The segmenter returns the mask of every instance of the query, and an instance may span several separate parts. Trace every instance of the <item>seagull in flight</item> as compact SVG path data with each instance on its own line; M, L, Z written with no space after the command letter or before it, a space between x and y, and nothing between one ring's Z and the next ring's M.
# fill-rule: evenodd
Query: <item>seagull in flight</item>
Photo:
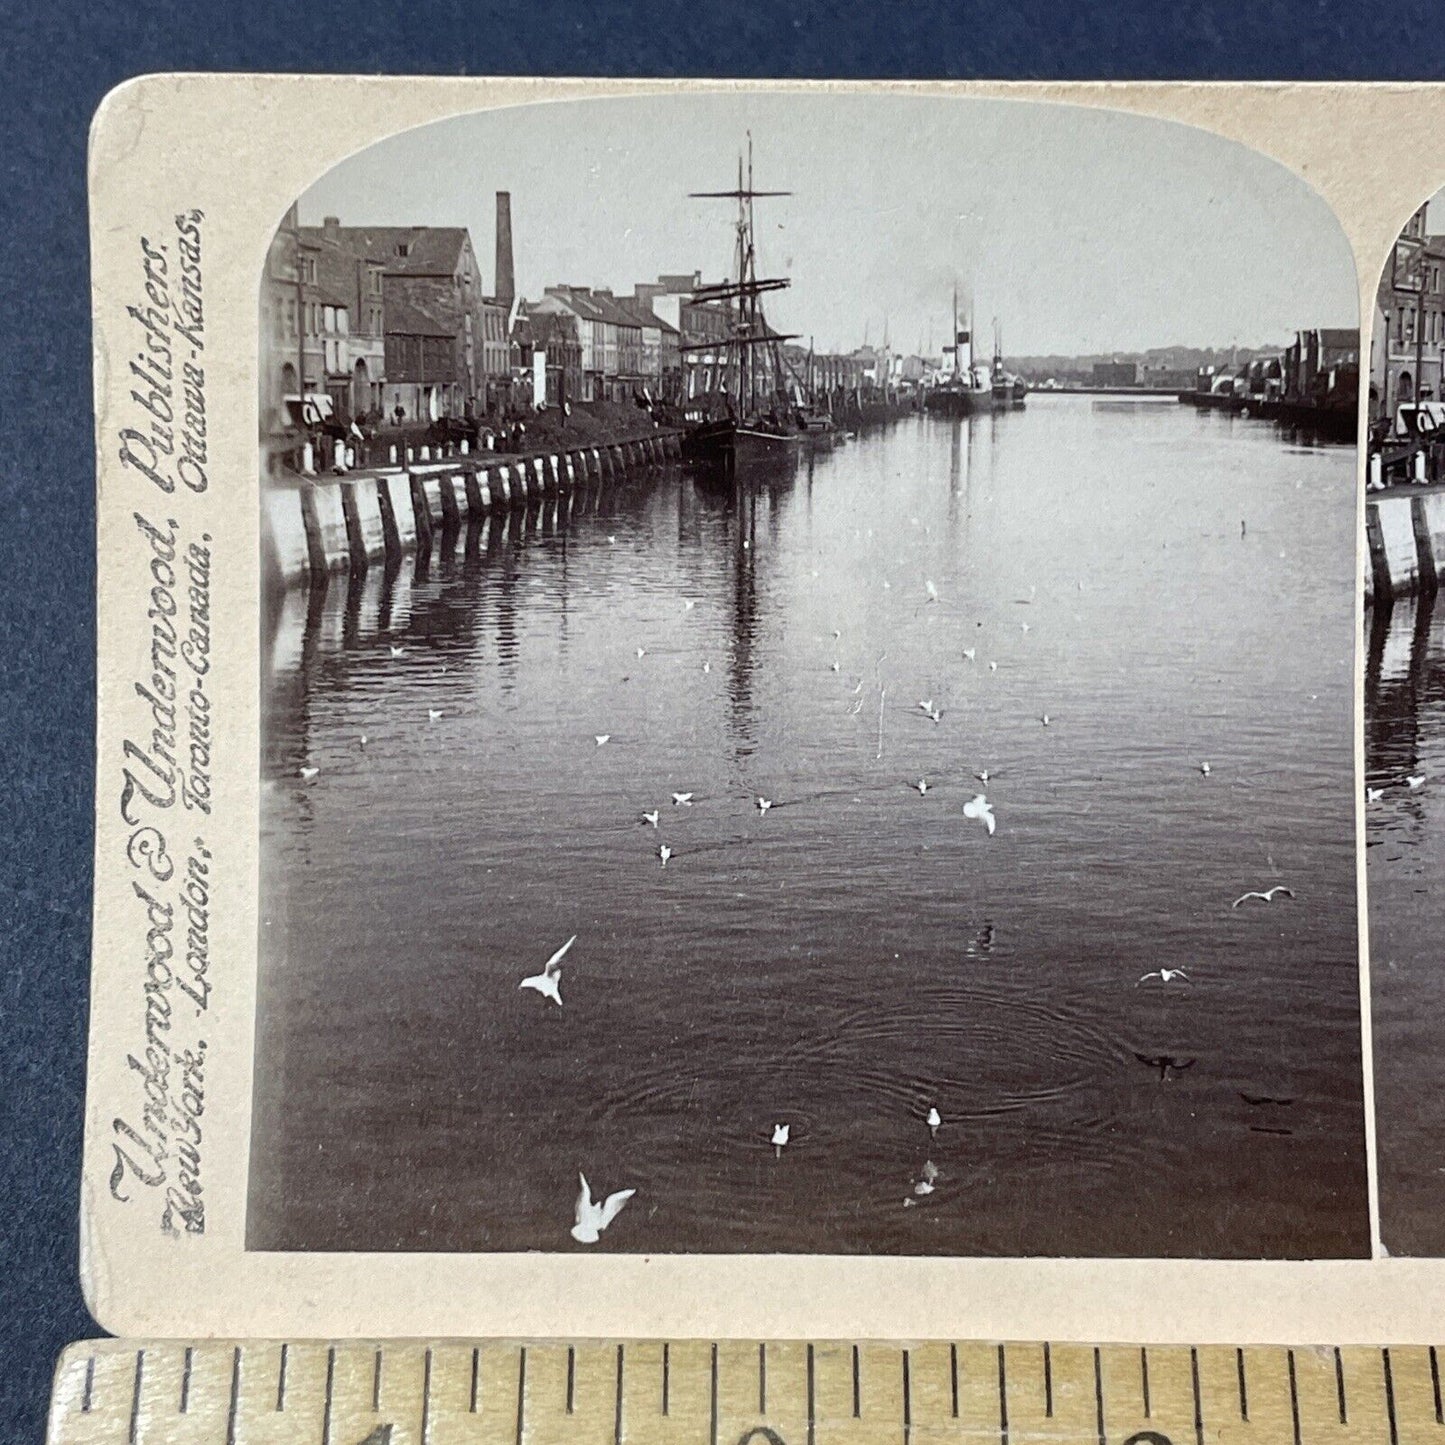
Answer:
M1367 786L1366 793L1366 797L1367 803L1374 803L1379 801L1384 795L1384 788L1373 788Z
M936 1106L931 1106L925 1121L930 1132L930 1135L936 1137L937 1130L941 1127L943 1121L939 1112Z
M576 1222L570 1232L573 1238L580 1243L590 1244L598 1242L600 1235L615 1219L627 1202L636 1193L636 1189L628 1189L611 1194L600 1204L592 1199L590 1186L584 1175L579 1172L581 1191L577 1199L575 1212Z
M961 655L967 660L971 662L975 660L976 656L976 648L964 648Z
M315 766L303 767L299 770L299 777L305 781L309 781L315 778L319 773L319 768Z
M1296 896L1291 889L1283 885L1277 885L1265 891L1250 891L1243 894L1233 902L1231 906L1236 909L1249 900L1255 899L1265 903L1272 902L1275 897L1281 894L1292 899Z
M835 659L830 665L830 670L836 673L840 671L840 662Z
M988 769L986 768L975 773L974 777L978 780L986 784L989 780L991 775Z
M405 654L405 648L397 645L390 645L390 658L397 659L401 657Z
M1408 789L1415 790L1423 786L1426 780L1426 776L1422 774L1407 776L1405 780Z
M530 988L550 999L560 1007L563 1002L560 995L561 960L576 940L575 933L549 958L544 966L542 973L525 978L519 983L519 988Z
M773 806L773 802L760 795L756 800L756 805L761 815L764 814Z
M653 810L651 811L644 811L641 816L644 821L650 824L653 828L657 828L659 824L659 810Z
M988 664L990 672L997 671L997 662L991 660Z
M1168 984L1177 979L1181 979L1187 982L1191 981L1186 971L1182 968L1174 969L1162 967L1161 968L1147 973L1139 978L1136 987L1153 978L1157 978L1164 984Z
M918 704L919 709L926 714L931 714L934 710L934 704L932 699L920 700Z
M661 861L661 866L665 868L670 857L673 856L673 851L667 844L662 844L659 848L658 855Z
M636 655L639 660L643 658L646 654L646 650L642 647L638 647L636 650Z
M711 672L711 666L710 662L705 661L702 666L702 671L706 674Z
M1211 764L1207 761L1200 762L1199 769L1200 773L1205 776L1209 776L1211 772Z
M688 611L692 610L696 605L695 599L684 599L684 608Z
M442 710L428 708L428 718L432 721L440 720L443 716Z
M783 1123L774 1125L771 1137L771 1143L775 1151L775 1157L780 1157L783 1148L789 1143L790 1135L790 1125Z
M991 805L984 794L978 794L971 800L965 803L963 809L964 816L971 819L982 821L990 837L995 833L996 823Z
M674 793L671 795L674 806L692 806L693 792L686 792L684 793Z
M607 743L610 739L610 734L604 734L602 735L595 735L595 744L599 747Z

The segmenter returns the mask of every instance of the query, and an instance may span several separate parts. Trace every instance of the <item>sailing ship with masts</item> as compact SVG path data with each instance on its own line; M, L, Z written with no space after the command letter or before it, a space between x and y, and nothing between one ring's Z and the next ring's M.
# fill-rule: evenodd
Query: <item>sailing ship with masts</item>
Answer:
M755 200L787 196L789 192L756 190L754 186L751 138L749 134L746 162L739 155L737 188L728 191L691 193L694 198L734 200L738 206L733 277L721 284L697 287L691 295L695 302L724 305L728 314L727 335L716 340L684 346L685 351L712 353L713 387L701 401L700 414L684 439L684 454L695 460L720 462L732 468L740 460L784 456L808 442L828 436L832 429L830 420L814 411L804 383L789 366L782 347L797 337L774 331L767 322L761 297L788 288L791 278L758 276L753 209Z

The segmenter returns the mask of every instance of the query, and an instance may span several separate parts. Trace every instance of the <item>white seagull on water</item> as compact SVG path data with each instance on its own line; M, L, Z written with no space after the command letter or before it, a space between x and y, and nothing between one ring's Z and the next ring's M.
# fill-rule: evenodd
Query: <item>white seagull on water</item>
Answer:
M775 1157L780 1157L783 1147L789 1143L790 1135L790 1125L783 1123L774 1125L771 1137L771 1142L775 1151Z
M936 1180L941 1176L938 1167L929 1159L922 1168L922 1177L914 1186L914 1194L918 1196L925 1196L934 1192Z
M661 866L665 868L670 857L673 856L673 851L667 844L662 844L659 848L658 855L661 861Z
M432 721L440 720L443 716L443 710L428 708L428 718Z
M563 1002L560 995L560 961L576 940L575 933L547 960L542 973L524 978L519 984L519 988L531 988L560 1006Z
M936 1106L931 1106L926 1119L926 1124L929 1129L931 1136L936 1136L937 1131L941 1126L943 1121L939 1112Z
M1265 891L1248 891L1232 902L1232 908L1239 908L1244 902L1254 899L1267 903L1272 902L1276 895L1282 894L1292 899L1295 897L1291 889L1283 885L1276 885Z
M756 800L756 805L761 815L764 814L773 806L773 802L760 795Z
M1384 788L1373 788L1367 786L1366 793L1366 797L1367 803L1374 803L1380 800L1384 794Z
M653 810L651 811L644 811L641 816L648 823L655 829L659 824L659 810Z
M1209 776L1211 772L1211 764L1207 761L1200 762L1199 769L1200 773L1205 776Z
M575 1212L576 1222L570 1232L573 1238L580 1243L590 1244L597 1242L601 1234L615 1219L628 1200L636 1193L636 1189L628 1189L610 1194L601 1204L592 1199L590 1186L584 1175L579 1172L581 1191L577 1199Z
M693 792L672 793L672 801L675 806L692 806Z
M302 767L299 771L299 777L305 781L309 781L315 778L319 772L319 768L314 766Z
M601 735L595 735L595 744L599 747L607 743L610 739L610 735L606 734Z
M1168 984L1177 979L1181 979L1187 982L1191 981L1186 971L1182 968L1176 969L1161 967L1161 968L1147 973L1139 978L1136 987L1153 978L1158 978L1163 984Z
M990 836L994 835L996 823L991 805L984 794L978 794L971 800L964 804L963 811L965 817L978 820L983 822Z
M1405 780L1408 789L1415 790L1423 786L1426 780L1426 776L1422 774L1407 776Z
M963 648L962 655L965 659L971 662L975 660L976 656L976 648Z
M920 778L914 786L920 795L926 795L929 785L926 779Z

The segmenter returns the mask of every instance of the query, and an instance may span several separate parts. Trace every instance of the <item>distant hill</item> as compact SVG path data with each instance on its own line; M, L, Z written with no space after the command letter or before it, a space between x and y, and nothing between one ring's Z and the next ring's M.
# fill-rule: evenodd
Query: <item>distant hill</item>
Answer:
M1053 377L1061 380L1068 376L1088 376L1096 363L1134 362L1141 370L1194 374L1201 367L1232 368L1256 359L1278 357L1290 343L1283 342L1278 345L1250 348L1203 348L1183 346L1159 347L1141 351L1123 351L1077 355L1010 356L1005 360L1009 368L1032 380Z

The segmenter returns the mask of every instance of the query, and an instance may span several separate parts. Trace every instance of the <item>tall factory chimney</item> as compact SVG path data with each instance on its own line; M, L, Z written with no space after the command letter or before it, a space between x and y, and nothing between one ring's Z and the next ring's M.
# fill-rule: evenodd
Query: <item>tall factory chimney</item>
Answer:
M509 309L515 297L515 281L510 201L510 192L498 191L496 195L495 297Z

